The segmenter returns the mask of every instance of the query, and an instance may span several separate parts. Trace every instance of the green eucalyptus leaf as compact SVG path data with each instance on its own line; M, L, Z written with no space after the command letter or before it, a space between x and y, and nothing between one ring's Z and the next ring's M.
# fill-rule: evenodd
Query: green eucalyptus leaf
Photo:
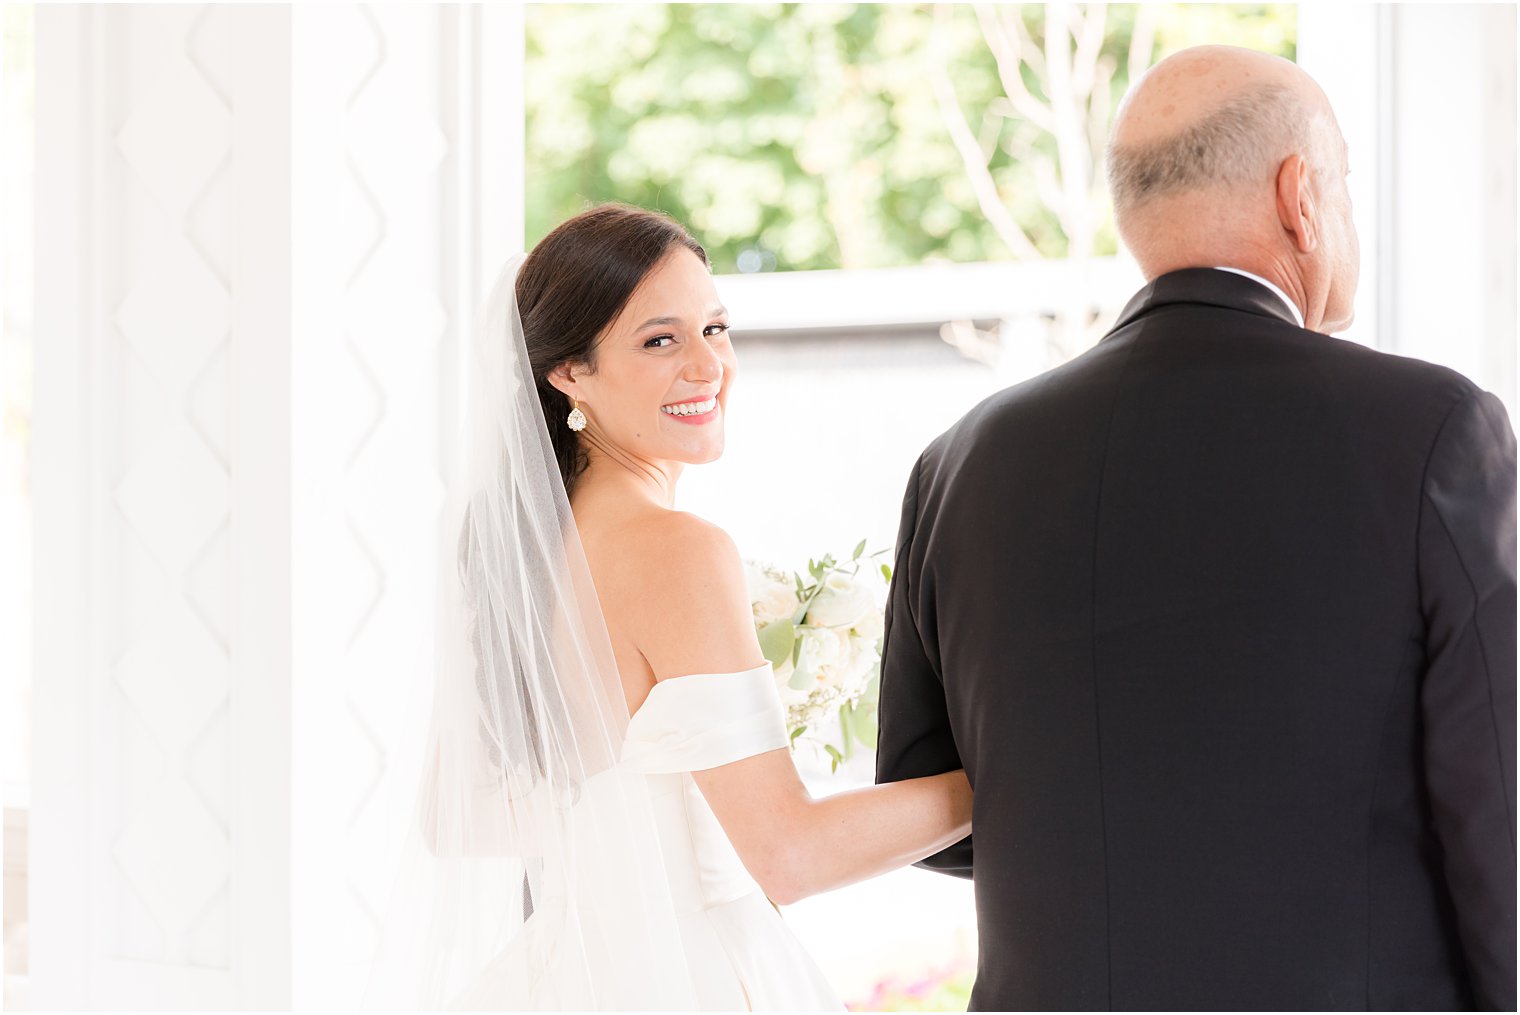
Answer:
M886 582L891 583L892 571L889 565L884 563L880 565L880 570L883 577Z
M863 552L867 541L863 538L853 551L851 559L854 560L858 560Z
M787 683L791 689L800 691L808 689L813 681L813 675L810 668L797 667Z
M878 723L874 710L857 710L852 721L852 733L861 744L868 749L875 749L878 741Z
M763 654L775 669L792 656L796 638L794 625L784 620L778 620L765 625L758 631L758 637Z
M790 744L794 746L797 739L805 733L807 727L805 725L794 728L790 731L789 738Z

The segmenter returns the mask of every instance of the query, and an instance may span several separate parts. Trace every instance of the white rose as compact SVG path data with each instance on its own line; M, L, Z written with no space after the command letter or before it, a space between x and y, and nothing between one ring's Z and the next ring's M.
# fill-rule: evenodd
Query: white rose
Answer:
M839 656L828 668L826 674L826 685L837 689L847 697L857 692L862 683L857 674L863 669L862 655L851 642L855 641L847 634L840 632L842 639L842 649Z
M875 608L873 603L873 608L853 624L853 630L867 642L868 646L873 647L877 639L881 637L884 629L884 619L883 612L879 609Z
M848 658L850 647L841 633L831 628L797 628L796 635L803 645L800 655L796 656L796 667L812 674L814 680L820 682L827 678L828 669L838 662Z
M852 631L850 640L852 669L860 669L867 668L876 661L875 640L861 635L858 631Z
M803 642L798 665L808 671L812 676L815 687L837 686L846 675L850 659L849 635L844 631L831 628L805 626L797 630Z
M856 579L846 575L835 573L827 578L824 587L810 605L807 618L809 622L828 627L850 627L862 619L866 613L876 609L876 603L870 589Z
M783 619L790 620L798 605L794 586L787 584L785 580L753 563L745 563L746 582L755 620L759 626Z

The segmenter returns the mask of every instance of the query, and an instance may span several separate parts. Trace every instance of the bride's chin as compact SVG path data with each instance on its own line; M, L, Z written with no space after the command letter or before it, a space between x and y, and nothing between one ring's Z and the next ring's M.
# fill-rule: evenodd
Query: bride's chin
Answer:
M685 449L683 454L679 458L684 464L693 465L708 464L721 458L724 450L723 442L720 441L709 447L690 449Z

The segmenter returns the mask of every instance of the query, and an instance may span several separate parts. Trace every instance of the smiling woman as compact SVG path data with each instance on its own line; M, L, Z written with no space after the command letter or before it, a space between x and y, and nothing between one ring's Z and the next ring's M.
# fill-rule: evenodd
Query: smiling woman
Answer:
M726 312L719 301L705 257L683 245L675 244L649 272L608 327L587 361L562 363L549 373L550 384L579 404L588 422L580 433L589 457L603 456L649 474L666 500L682 465L711 462L723 454L724 436L721 422L736 364L729 338Z
M552 444L568 492L585 469L600 425L591 423L583 443L576 435L587 413L573 401L593 402L570 378L594 376L598 370L598 341L625 320L644 320L641 294L653 269L677 249L692 255L686 259L707 278L705 250L678 224L667 217L624 205L605 204L567 220L543 239L523 263L516 282L516 293L530 365ZM637 330L642 334L661 322L648 321ZM707 306L716 304L709 279ZM574 409L581 409L581 419L569 419Z
M736 367L725 318L700 247L664 216L616 205L581 214L558 229L497 284L472 349L463 467L452 479L444 531L460 533L439 588L434 696L415 837L369 993L372 1003L500 1009L839 1009L838 996L775 907L905 866L965 837L970 823L970 788L963 771L946 772L814 799L795 768L775 678L759 647L739 553L721 528L673 508L680 471L722 455L725 405ZM539 415L584 446L583 456L552 452ZM586 421L578 431L558 415L567 404ZM420 950L408 945L418 924L426 930Z

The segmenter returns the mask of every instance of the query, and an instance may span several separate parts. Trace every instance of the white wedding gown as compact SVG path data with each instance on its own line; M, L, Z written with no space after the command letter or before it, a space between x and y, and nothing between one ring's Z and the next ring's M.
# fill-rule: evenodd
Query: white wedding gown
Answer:
M660 681L629 721L620 767L590 779L573 811L593 822L600 806L617 798L617 780L645 779L682 940L668 945L683 950L695 1007L702 1010L841 1010L843 1006L828 982L745 868L690 773L788 746L783 714L769 663L741 673L688 675ZM616 996L568 969L614 970L621 960L616 943L640 932L636 914L609 912L595 906L599 892L592 886L576 893L579 901L540 899L522 933L450 1007L475 1010L612 1009L631 1010L665 1007L669 998ZM581 921L577 941L603 941L595 956L560 956L565 921ZM632 978L608 974L607 983L628 983Z

